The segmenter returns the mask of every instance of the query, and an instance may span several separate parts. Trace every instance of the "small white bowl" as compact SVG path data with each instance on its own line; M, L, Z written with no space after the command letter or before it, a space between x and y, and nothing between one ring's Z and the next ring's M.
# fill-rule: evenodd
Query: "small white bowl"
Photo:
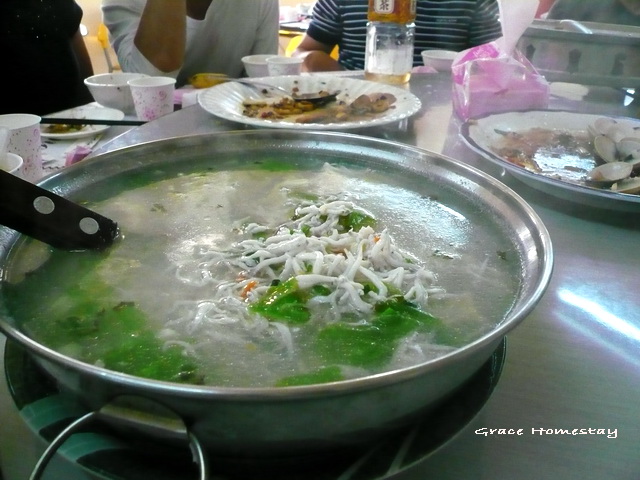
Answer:
M5 158L0 158L0 170L3 170L9 173L16 174L23 164L23 158L16 154L7 152L4 157Z
M115 72L117 73L100 74L89 77L84 80L85 85L88 87L95 101L103 106L113 108L122 111L126 114L130 114L134 113L134 106L128 81L134 79L149 77L145 74L135 73Z
M442 50L425 50L421 52L424 66L429 66L440 72L450 71L453 61L458 54L456 51Z
M269 75L267 61L268 57L269 58L275 57L277 55L265 54L258 54L254 55L250 55L242 57L242 61L246 72L249 77L263 77Z

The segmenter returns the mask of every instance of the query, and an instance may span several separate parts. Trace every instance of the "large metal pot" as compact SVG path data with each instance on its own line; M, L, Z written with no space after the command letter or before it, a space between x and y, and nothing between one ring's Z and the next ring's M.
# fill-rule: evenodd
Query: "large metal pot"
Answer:
M518 42L518 47L549 82L566 82L587 85L597 85L613 87L630 88L637 87L640 82L640 28L636 26L620 25L591 22L578 22L571 20L543 20L537 19L527 29Z
M232 155L254 161L266 155L295 153L301 163L308 157L322 157L377 169L400 168L413 178L421 178L426 189L435 184L450 191L455 201L473 203L481 213L475 221L499 223L520 258L521 286L517 299L504 321L477 341L435 360L412 367L359 379L312 386L277 388L217 388L166 383L125 375L80 362L35 342L20 330L0 300L0 327L7 336L23 345L63 388L74 393L91 409L99 409L119 395L150 399L171 409L181 417L191 433L210 451L218 455L288 456L319 450L358 445L379 437L387 431L405 425L418 414L438 404L482 366L510 330L520 323L534 307L547 287L552 272L552 249L548 233L535 212L518 196L502 183L458 161L401 144L350 134L259 130L219 133L177 138L143 144L107 153L78 164L44 180L40 185L72 199L88 193L98 182L114 181L140 169L153 169L169 163L188 166L195 161L216 162L216 158ZM3 227L0 231L0 273L19 235Z

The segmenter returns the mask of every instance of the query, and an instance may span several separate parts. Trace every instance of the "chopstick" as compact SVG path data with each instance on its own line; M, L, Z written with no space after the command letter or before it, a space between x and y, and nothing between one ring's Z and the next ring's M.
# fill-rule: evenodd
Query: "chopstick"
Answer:
M54 124L77 125L109 125L132 126L140 126L148 122L137 120L108 120L75 118L41 117L41 124Z

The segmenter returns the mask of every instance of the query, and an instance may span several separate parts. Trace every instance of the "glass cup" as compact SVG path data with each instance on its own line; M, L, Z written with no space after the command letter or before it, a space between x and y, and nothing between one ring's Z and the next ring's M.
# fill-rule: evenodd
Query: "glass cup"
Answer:
M174 96L176 79L169 77L157 76L132 79L127 82L130 87L136 113L138 119L144 121L151 121L174 111Z

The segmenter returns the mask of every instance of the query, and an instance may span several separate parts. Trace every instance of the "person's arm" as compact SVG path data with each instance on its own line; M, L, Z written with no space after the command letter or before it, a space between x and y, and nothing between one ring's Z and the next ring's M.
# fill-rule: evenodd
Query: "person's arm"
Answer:
M147 2L143 0L102 0L102 13L103 21L109 32L109 40L117 55L119 64L124 72L130 72L143 73L149 75L158 75L177 76L180 67L171 70L166 70L167 65L162 62L158 63L165 68L159 68L142 53L136 44L136 37ZM164 3L164 7L171 6L180 9L179 5L186 5L186 0L151 0L147 3L154 3L154 9L158 9L158 4ZM183 30L176 30L175 25L163 25L159 32L179 36ZM141 39L141 43L149 42L152 19L151 15L147 24L149 38ZM156 48L161 53L165 48ZM155 10L151 10L151 14L155 14Z
M72 48L78 63L81 78L86 78L93 75L93 69L90 57L83 38L79 30L78 30L72 38Z
M150 63L160 70L167 72L178 70L183 64L186 45L186 32L187 0L147 0L134 39L134 44Z
M329 71L338 71L343 69L338 62L331 57L330 54L334 47L317 41L306 34L303 39L291 56L304 58L303 66L303 70L308 72Z

